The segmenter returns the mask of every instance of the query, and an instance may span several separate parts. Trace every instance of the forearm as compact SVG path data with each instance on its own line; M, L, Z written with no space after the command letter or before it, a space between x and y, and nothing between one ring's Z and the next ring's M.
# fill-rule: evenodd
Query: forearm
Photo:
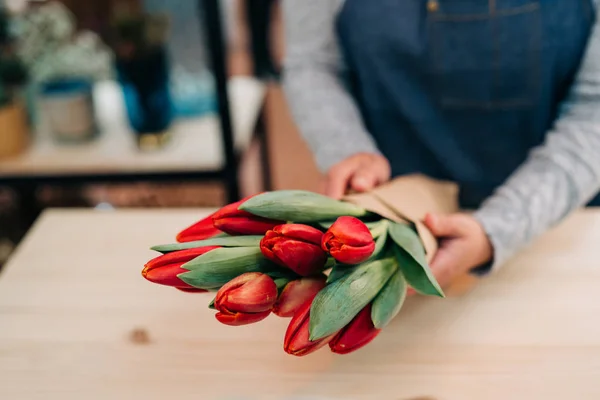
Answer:
M317 69L307 68L287 69L284 85L290 107L295 121L299 129L312 151L320 169L325 172L332 166L342 160L354 154L362 152L379 152L372 138L364 128L358 112L352 101L337 81L332 79L331 75Z
M487 233L494 247L494 266L500 265L515 253L547 230L555 225L575 209L584 205L593 198L600 188L600 29L596 27L588 45L588 49L579 74L568 99L563 106L563 112L544 144L533 151L525 164L514 173L512 177L489 198L475 214Z
M334 31L334 21L340 4L339 0L287 0L283 2L286 31L287 53L285 58L283 74L283 85L294 120L313 153L320 169L325 172L333 165L347 157L360 152L378 153L376 144L365 128L359 111L343 80L343 63L340 56Z
M571 127L570 138L555 137L545 146L537 151L474 215L480 221L492 242L494 249L494 267L499 266L514 254L560 221L572 211L588 202L600 187L600 170L598 163L600 156L600 125Z

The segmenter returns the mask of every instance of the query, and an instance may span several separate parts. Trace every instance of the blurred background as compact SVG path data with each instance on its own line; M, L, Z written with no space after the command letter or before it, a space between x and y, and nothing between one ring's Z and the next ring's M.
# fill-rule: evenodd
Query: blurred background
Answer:
M235 199L265 190L290 188L317 190L320 177L309 152L293 124L278 79L284 47L283 29L277 0L0 0L0 267L45 207L131 208L136 207L217 207Z

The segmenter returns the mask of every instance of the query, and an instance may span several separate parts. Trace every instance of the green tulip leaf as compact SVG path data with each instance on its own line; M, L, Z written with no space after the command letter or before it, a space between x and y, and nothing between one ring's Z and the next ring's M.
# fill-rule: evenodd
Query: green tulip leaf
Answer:
M334 258L330 257L329 256L326 262L324 268L323 266L323 271L325 271L329 269L334 267L335 266L337 262Z
M329 274L327 278L327 284L332 283L356 270L360 266L358 265L336 264L332 269Z
M214 299L209 303L208 307L209 309L216 310L215 305L215 299Z
M401 270L408 284L421 294L444 297L444 293L432 273L427 262L425 250L417 233L409 225L398 223L391 223L389 229L389 234L397 246L394 246L394 254L398 261Z
M326 337L337 332L345 326L367 305L375 298L392 275L398 269L394 259L383 259L359 265L355 270L330 284L318 293L311 306L309 328L309 339L313 341Z
M291 280L290 279L282 278L275 278L274 281L277 287L278 293L280 295L283 290Z
M380 256L385 249L386 249L386 245L388 244L388 237L389 237L387 229L387 224L385 225L386 229L382 232L380 234L375 241L375 248L373 252L373 253L369 259L369 261L371 261L381 257Z
M246 236L225 236L190 242L167 244L154 246L150 249L163 253L167 253L175 251L195 248L209 246L236 247L258 247L263 236L253 235L248 235Z
M324 222L320 222L318 223L321 228L326 230L330 228L335 222L336 221L328 221Z
M336 219L341 216L346 216L363 217L369 215L369 212L363 208L348 202L339 201L323 195L308 191L298 190L279 190L263 193L255 196L249 199L242 204L239 209L261 217L278 220L293 221L297 223L309 223L318 222Z
M426 257L426 253L421 240L416 231L408 224L392 222L390 221L388 229L389 234L395 243L403 249L420 264L427 265Z
M246 272L264 272L265 268L269 268L270 266L258 247L235 247L233 248L218 248L195 258L187 263L183 264L181 268L190 271L179 274L178 277L186 283L197 288L206 289L212 289L223 285L232 279Z
M269 261L265 260L263 264L262 272L268 275L273 279L287 279L288 281L298 279L300 279L300 275L299 275L292 271L269 262Z
M383 235L387 235L388 233L389 221L384 219L380 221L367 223L365 224L369 229L374 239L376 239Z
M400 270L397 270L388 281L373 301L371 313L372 321L376 329L383 329L398 313L402 307L406 296L407 288L406 282Z

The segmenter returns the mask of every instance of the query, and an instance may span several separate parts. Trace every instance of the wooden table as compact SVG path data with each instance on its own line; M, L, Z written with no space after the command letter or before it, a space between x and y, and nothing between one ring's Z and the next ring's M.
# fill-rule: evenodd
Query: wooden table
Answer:
M357 399L398 400L424 398L442 400L499 399L600 399L600 263L598 255L600 240L600 211L580 211L528 249L491 279L483 281L465 295L444 299L412 298L394 322L368 347L348 356L335 356L325 350L302 359L289 356L281 350L286 321L272 316L261 323L243 328L218 325L207 305L210 295L180 293L173 289L150 284L139 275L143 264L155 254L147 250L150 245L171 241L175 232L207 213L199 210L157 211L52 211L44 213L0 277L0 399L158 399L247 400L280 399ZM131 340L132 330L143 329L149 334L149 343L139 344Z

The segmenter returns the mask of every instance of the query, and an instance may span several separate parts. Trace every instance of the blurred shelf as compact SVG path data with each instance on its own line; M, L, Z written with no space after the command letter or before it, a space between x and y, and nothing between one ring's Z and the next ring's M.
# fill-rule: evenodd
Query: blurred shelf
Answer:
M170 140L162 149L151 151L143 151L137 148L135 135L127 123L124 102L121 90L116 82L107 81L97 84L94 94L100 131L98 137L88 143L68 144L59 144L53 141L48 133L42 130L36 133L34 144L27 152L15 158L0 161L0 180L14 178L31 177L103 175L123 175L165 173L197 173L218 171L225 167L225 158L218 114L212 114L193 119L179 119L169 128ZM238 153L244 151L250 144L264 101L266 89L265 84L259 80L251 77L238 76L230 78L228 86L235 146Z

